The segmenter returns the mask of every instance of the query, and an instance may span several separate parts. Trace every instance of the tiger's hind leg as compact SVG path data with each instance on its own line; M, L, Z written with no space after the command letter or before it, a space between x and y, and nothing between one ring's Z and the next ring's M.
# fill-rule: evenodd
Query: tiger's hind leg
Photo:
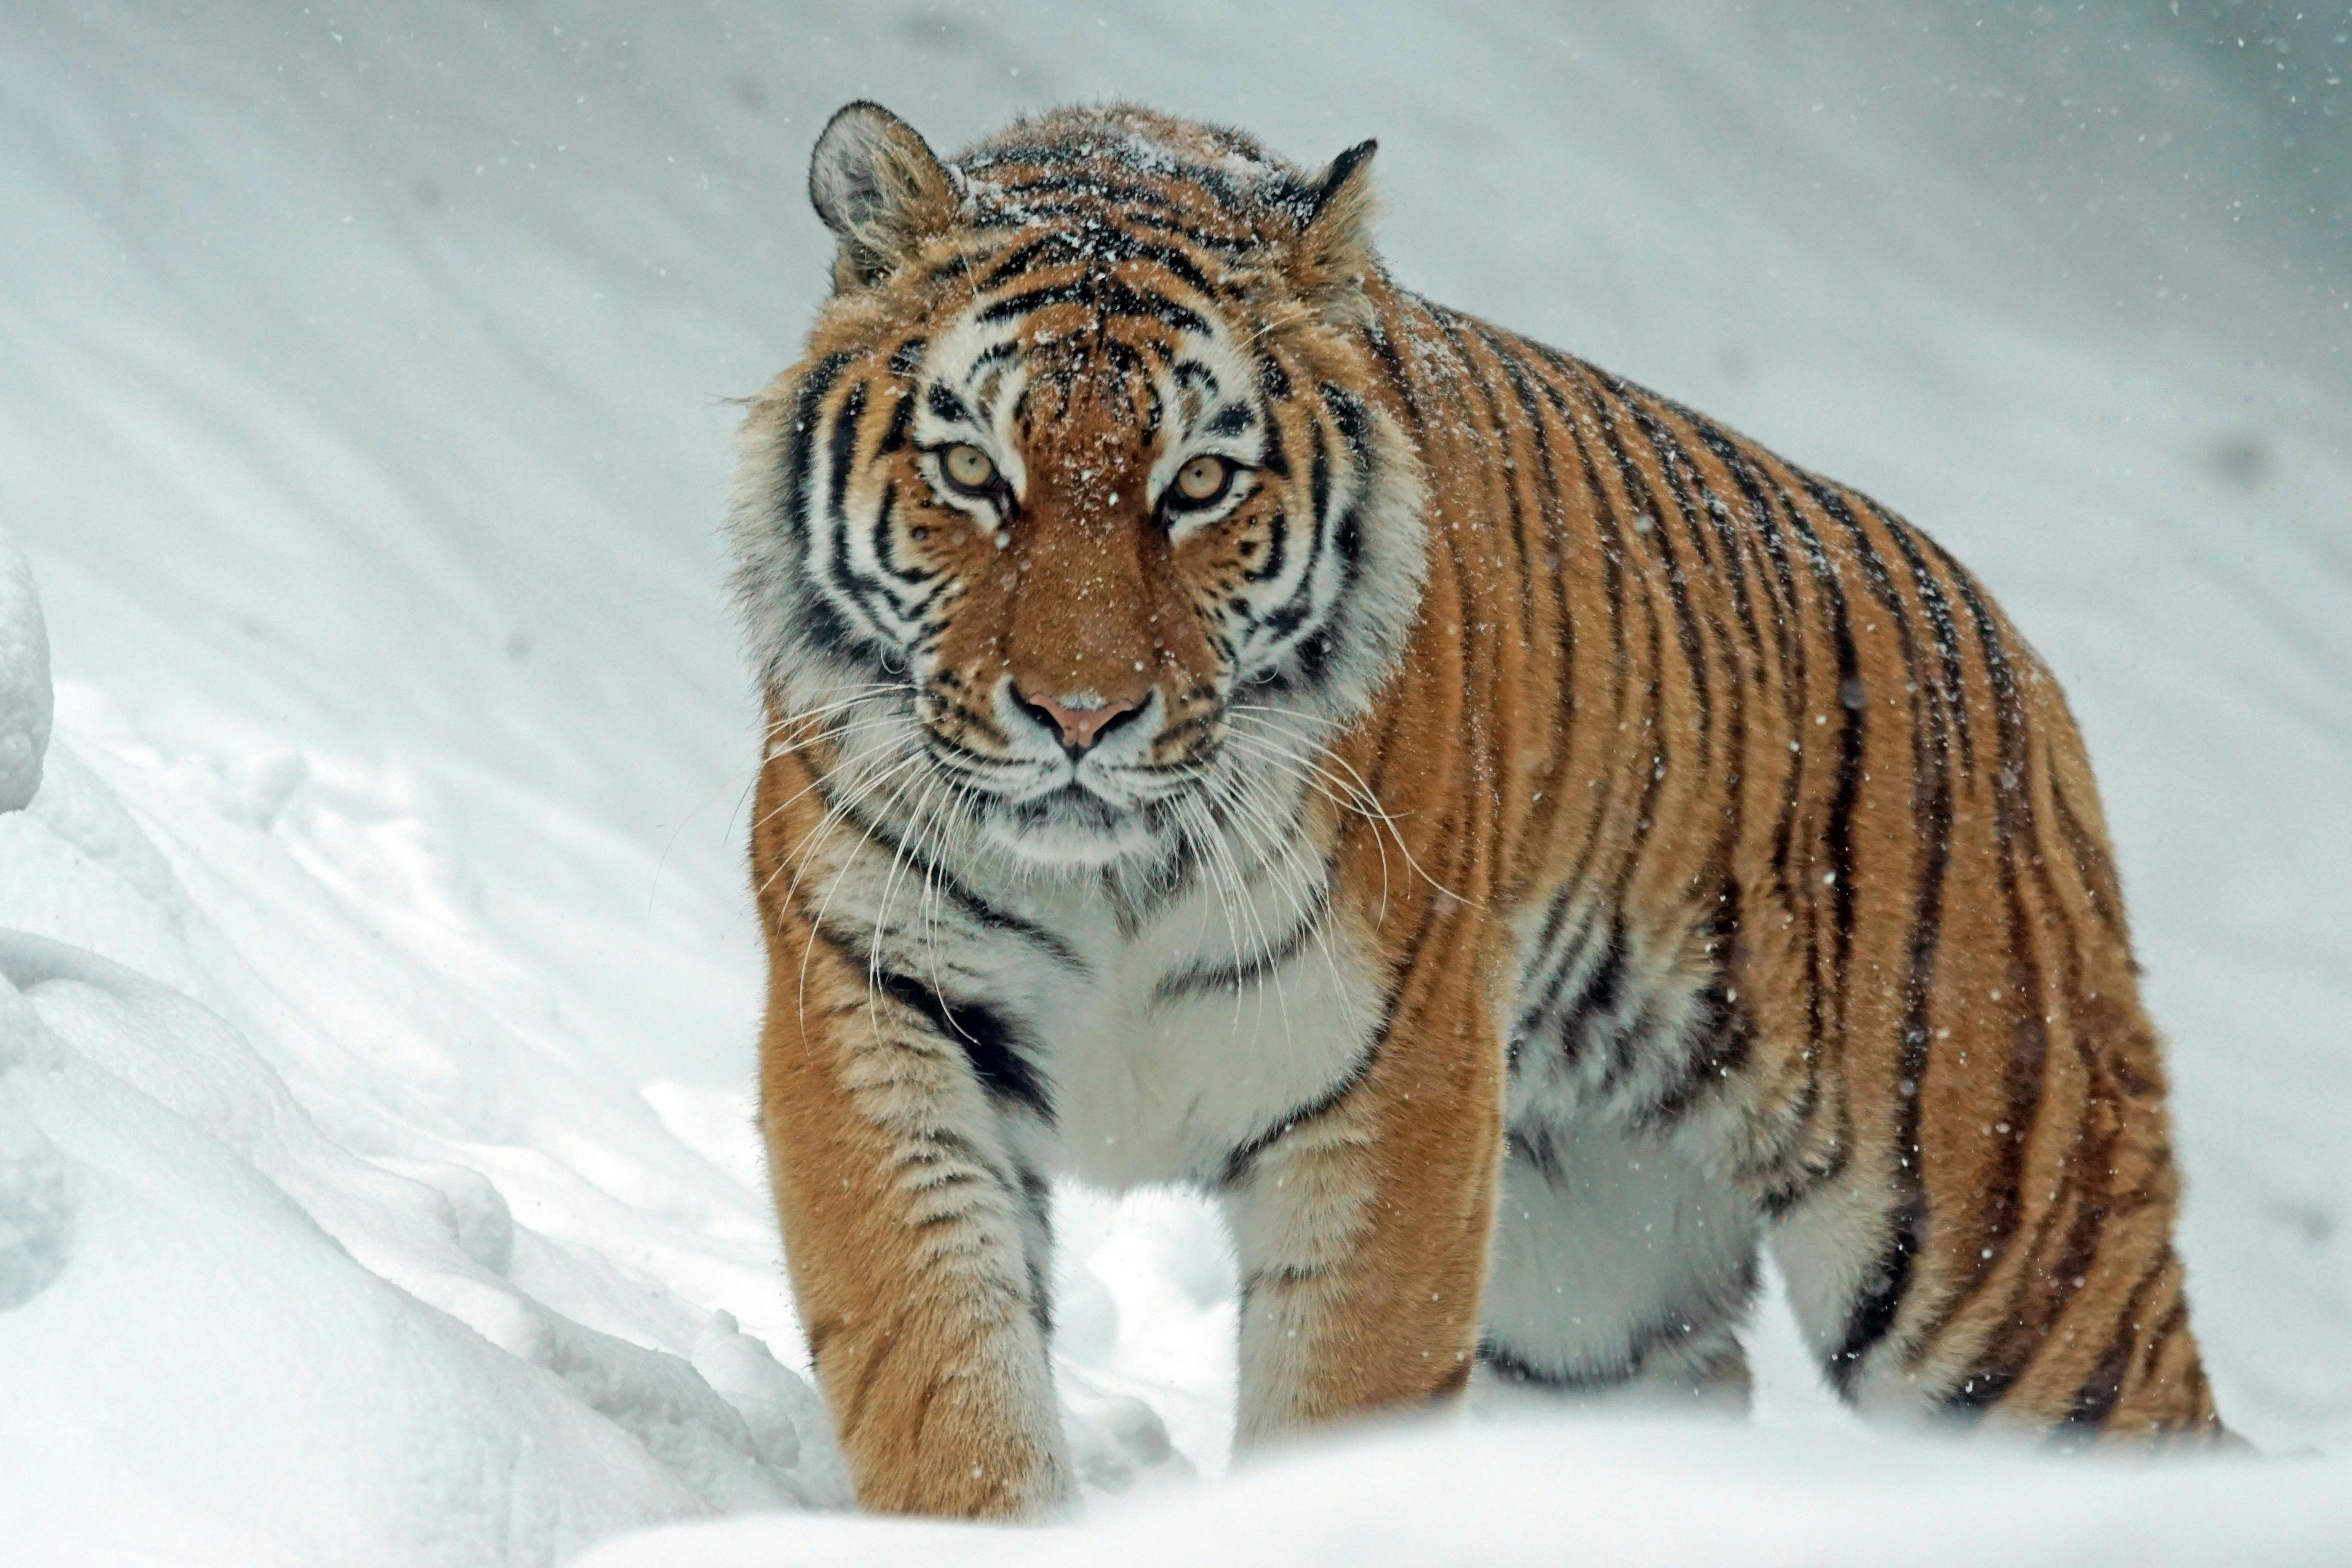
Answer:
M1953 1259L1954 1247L1937 1247L1933 1219L1877 1192L1827 1192L1774 1226L1770 1241L1800 1324L1834 1390L1865 1416L1936 1417L2046 1433L2060 1443L2104 1437L2225 1442L2189 1321L2182 1265L2169 1243L2172 1205L2129 1194L2072 1191L2064 1173L2039 1193L2043 1212L2000 1246L1980 1247Z
M2079 940L2049 970L2091 976L2021 1009L2031 1049L2014 1046L2016 1015L1950 1004L1951 1026L1923 1033L1921 1058L1887 1093L1867 1079L1871 1055L1857 1043L1846 1051L1851 1131L1843 1160L1774 1220L1770 1240L1799 1321L1836 1392L1865 1415L1927 1416L2042 1433L2062 1443L2099 1438L2205 1442L2223 1437L2189 1322L2183 1266L2171 1243L2179 1201L2154 1032L2139 1013L2121 959L2100 973L2098 948ZM1970 989L1988 1004L2012 989L1978 977Z
M1737 1335L1757 1289L1758 1215L1750 1202L1664 1142L1628 1133L1597 1120L1516 1126L1502 1172L1474 1397L1484 1405L1501 1406L1534 1394L1745 1411L1748 1395L1748 1371Z

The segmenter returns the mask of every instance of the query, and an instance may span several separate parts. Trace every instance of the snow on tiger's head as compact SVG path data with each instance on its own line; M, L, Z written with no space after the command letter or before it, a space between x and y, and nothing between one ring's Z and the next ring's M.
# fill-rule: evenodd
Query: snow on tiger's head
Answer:
M1393 664L1418 602L1424 544L1418 461L1379 401L1372 332L1368 142L1312 174L1283 163L1242 135L1122 107L1063 110L1017 123L949 163L887 110L861 102L840 110L817 141L809 178L813 204L838 240L834 285L800 360L755 400L743 434L733 515L737 595L771 702L797 743L814 734L835 767L898 768L887 800L928 789L994 846L1030 864L1085 866L1164 853L1189 827L1234 805L1251 756L1297 764L1331 727L1363 713Z

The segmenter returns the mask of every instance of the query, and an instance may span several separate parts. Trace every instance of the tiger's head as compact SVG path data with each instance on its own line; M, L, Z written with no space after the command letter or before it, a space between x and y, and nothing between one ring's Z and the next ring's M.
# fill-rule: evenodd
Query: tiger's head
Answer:
M950 163L879 106L856 102L827 124L812 157L810 196L838 241L834 288L803 355L752 402L731 511L738 598L777 725L775 743L807 748L836 797L1043 868L1165 860L1185 840L1249 829L1309 781L1314 752L1333 729L1361 715L1397 659L1419 603L1424 544L1419 460L1379 401L1381 341L1370 304L1369 142L1312 174L1284 163L1242 135L1123 107L1065 110L1017 123Z

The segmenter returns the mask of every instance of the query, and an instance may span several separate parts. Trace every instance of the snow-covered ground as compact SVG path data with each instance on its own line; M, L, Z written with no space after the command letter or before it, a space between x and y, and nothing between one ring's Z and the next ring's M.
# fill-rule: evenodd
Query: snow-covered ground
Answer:
M769 1511L612 1544L600 1563L961 1561L1883 1561L1897 1531L1910 1561L2326 1562L2352 1549L2352 59L2345 6L2004 6L1676 4L723 5L14 0L0 9L0 1562L527 1565L668 1521ZM1862 1432L1820 1394L1776 1302L1758 1327L1761 1396L1747 1428L1559 1420L1381 1435L1206 1485L1224 1468L1234 1282L1213 1218L1182 1196L1064 1197L1060 1368L1092 1517L1046 1538L782 1512L844 1500L782 1280L747 1114L758 962L739 868L756 713L722 613L716 527L736 397L790 359L827 263L801 174L813 132L842 100L877 96L949 147L1025 106L1115 93L1248 125L1304 161L1378 134L1389 258L1406 280L1694 401L1922 521L1982 573L2067 682L2102 773L2158 1015L2171 1031L2193 1293L2223 1411L2273 1458L2195 1467L2061 1461Z

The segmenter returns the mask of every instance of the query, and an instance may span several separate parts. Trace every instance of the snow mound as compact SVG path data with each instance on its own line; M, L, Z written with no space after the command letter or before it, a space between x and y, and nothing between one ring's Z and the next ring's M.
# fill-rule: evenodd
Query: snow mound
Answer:
M687 1356L633 1343L568 1317L531 1279L535 1239L481 1172L463 1164L363 1157L326 1135L267 1059L231 1021L177 990L79 946L0 929L0 1363L10 1368L0 1415L0 1518L16 1563L89 1561L96 1552L186 1552L224 1561L479 1563L551 1561L627 1525L714 1510L798 1505L839 1485L803 1475L800 1428L818 1409L812 1390L717 1313ZM81 924L185 977L209 942L174 874L103 784L68 760L28 812L0 822L9 909L76 910Z
M1221 1568L1318 1568L1370 1563L1617 1568L1627 1563L1739 1563L1801 1568L1879 1568L1892 1558L1924 1568L2074 1568L2088 1563L2186 1568L2233 1562L2279 1568L2334 1568L2352 1533L2352 1467L2339 1461L2041 1459L1997 1446L1826 1430L1791 1436L1709 1425L1583 1421L1398 1432L1333 1446L1255 1468L1218 1486L1103 1509L1079 1525L1025 1531L929 1523L762 1519L678 1527L614 1543L583 1558L577 1568L866 1568L950 1562L961 1568L1079 1568L1100 1563L1215 1563Z
M0 526L0 812L19 811L30 803L38 789L54 716L47 635L30 565L13 535Z

